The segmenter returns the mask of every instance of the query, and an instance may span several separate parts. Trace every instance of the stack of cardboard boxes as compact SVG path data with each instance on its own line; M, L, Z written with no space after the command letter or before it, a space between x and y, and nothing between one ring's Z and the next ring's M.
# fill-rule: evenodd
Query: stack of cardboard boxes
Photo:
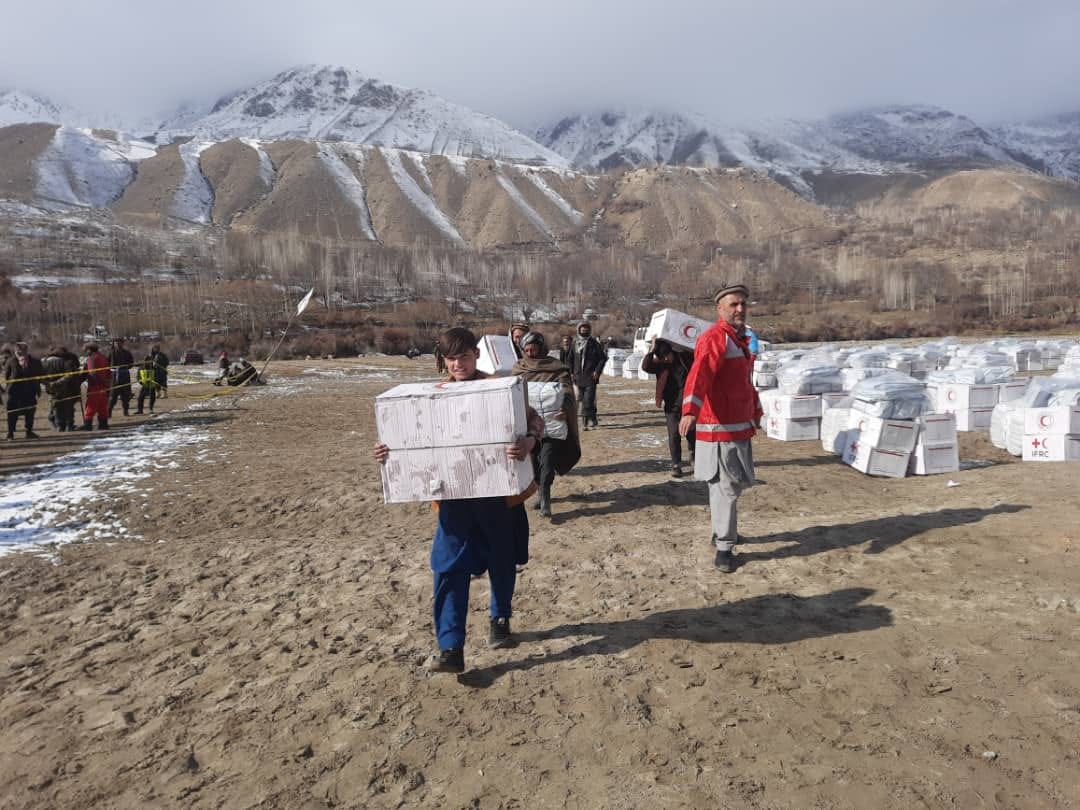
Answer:
M813 395L784 395L773 389L759 392L763 413L762 421L767 433L770 438L787 441L817 440L820 435L820 427L822 408L822 396L817 394Z
M1080 460L1080 406L1061 406L1038 408L1027 408L1024 412L1024 431L1022 451L1022 458L1026 461L1069 461Z
M989 431L994 407L998 402L999 386L995 384L939 383L927 386L937 412L955 414L957 431Z

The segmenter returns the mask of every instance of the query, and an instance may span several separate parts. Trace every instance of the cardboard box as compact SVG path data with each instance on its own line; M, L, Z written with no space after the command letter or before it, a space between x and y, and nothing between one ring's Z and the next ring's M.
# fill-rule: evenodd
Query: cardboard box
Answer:
M963 432L988 431L992 420L993 407L986 408L971 408L948 412L953 413L956 419L956 430Z
M765 417L777 417L788 419L820 418L822 412L821 395L797 395L781 394L778 390L770 390L759 392L759 397Z
M957 442L947 443L925 443L919 441L912 452L909 463L909 472L916 475L925 475L940 474L959 471L959 463L958 446Z
M848 423L849 429L859 430L859 441L878 449L902 452L910 452L914 447L918 434L917 422L904 420L892 420L869 416L858 411L851 411Z
M486 335L481 337L478 346L480 354L477 364L478 370L490 375L500 376L509 374L517 358L512 341L508 336L498 335Z
M784 441L818 440L820 433L820 418L808 418L790 419L781 417L770 416L766 418L766 432L768 437Z
M1029 379L1025 378L1004 383L999 383L998 388L999 392L998 399L999 402L1008 402L1023 397L1029 384Z
M1024 434L1029 435L1041 435L1045 434L1054 435L1080 434L1080 407L1074 406L1058 406L1047 408L1027 408L1024 412Z
M514 461L506 457L505 446L527 432L524 382L519 376L463 382L418 383L399 385L376 397L376 423L380 442L391 448L390 457L381 469L385 502L401 502L515 495L525 490L533 480L531 460Z
M821 398L821 411L823 416L826 411L834 407L850 397L849 394L841 392L827 392L819 395Z
M957 443L957 431L955 414L946 413L925 414L917 420L920 427L918 441L930 444L940 444Z
M820 437L823 450L836 455L842 455L846 446L848 430L846 426L847 419L843 409L832 409L821 419L820 430Z
M848 439L843 456L844 463L868 475L883 477L900 478L906 477L910 453L877 449L861 441L857 430L850 430L848 434Z
M1075 461L1080 460L1080 434L1071 435L1055 434L1039 434L1035 435L1025 435L1023 439L1022 456L1023 461Z
M665 340L674 345L690 350L694 349L698 338L714 324L710 322L669 308L654 313L645 334L646 341L655 337Z
M974 409L991 408L997 403L998 391L998 386L993 384L981 385L975 385L959 383L939 384L933 386L936 409L942 412L957 412L967 409Z

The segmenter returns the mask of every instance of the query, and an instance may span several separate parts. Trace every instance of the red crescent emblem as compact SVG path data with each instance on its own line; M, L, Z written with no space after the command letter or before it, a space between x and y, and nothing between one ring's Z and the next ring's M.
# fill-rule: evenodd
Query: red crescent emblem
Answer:
M698 331L696 326L689 323L683 326L682 332L683 336L691 339L695 338Z
M434 388L442 390L446 387L448 383L446 382L435 383Z
M947 393L947 397L946 397L948 401L954 401L956 398L956 392L953 390L949 390Z
M1040 416L1039 423L1041 427L1048 428L1053 425L1053 416L1050 414L1044 414Z

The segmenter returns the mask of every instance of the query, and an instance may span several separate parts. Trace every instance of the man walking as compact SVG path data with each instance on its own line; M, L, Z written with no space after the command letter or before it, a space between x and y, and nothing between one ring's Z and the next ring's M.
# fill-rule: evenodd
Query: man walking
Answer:
M592 427L598 427L598 414L596 402L596 390L607 356L599 341L592 334L591 325L587 320L578 324L577 336L571 348L570 365L574 382L578 387L583 429L588 430L591 422Z
M760 401L750 379L752 360L745 329L749 292L743 284L722 287L714 296L718 321L697 340L695 362L686 380L679 432L683 437L696 430L695 478L708 482L713 544L716 548L715 567L726 574L736 569L732 549L738 541L737 522L737 500L742 491L756 482L751 442L762 415Z
M656 375L655 401L657 406L663 409L666 421L669 453L672 465L672 476L676 478L682 477L682 439L679 431L681 419L684 385L694 361L694 354L691 350L676 351L666 340L654 338L650 350L643 357L641 366L644 371ZM695 464L695 433L692 428L686 436L690 463Z
M86 373L87 389L84 410L84 423L80 430L88 431L92 430L94 417L97 417L99 430L108 429L108 415L109 393L112 381L112 376L107 358L100 352L97 342L89 342L83 347L87 355L84 366Z

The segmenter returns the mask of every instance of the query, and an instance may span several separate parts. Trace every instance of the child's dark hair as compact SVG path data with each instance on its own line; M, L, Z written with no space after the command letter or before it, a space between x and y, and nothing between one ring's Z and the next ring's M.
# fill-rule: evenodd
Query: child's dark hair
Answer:
M438 346L444 357L456 357L476 349L478 341L472 330L462 327L454 327L443 332L439 337Z

